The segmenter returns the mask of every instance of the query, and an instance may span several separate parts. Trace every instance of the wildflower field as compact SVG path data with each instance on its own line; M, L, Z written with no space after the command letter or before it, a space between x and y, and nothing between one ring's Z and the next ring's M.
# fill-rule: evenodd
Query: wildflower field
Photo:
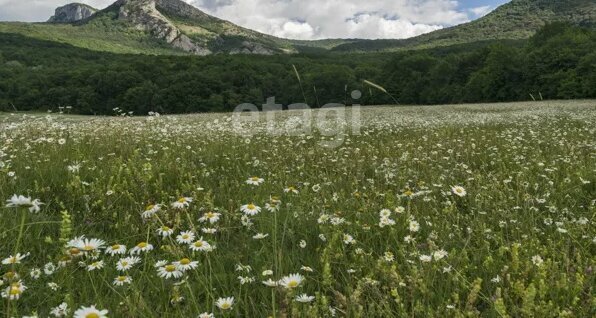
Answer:
M380 317L593 317L596 313L595 281L596 251L596 101L553 102L425 107L363 107L356 130L348 128L345 136L327 134L329 125L308 133L269 133L271 126L280 131L304 124L302 113L293 111L262 114L262 120L236 125L232 114L131 117L84 117L53 114L0 114L0 197L5 201L0 209L1 317ZM344 121L336 121L336 127L352 126L355 120L348 110Z

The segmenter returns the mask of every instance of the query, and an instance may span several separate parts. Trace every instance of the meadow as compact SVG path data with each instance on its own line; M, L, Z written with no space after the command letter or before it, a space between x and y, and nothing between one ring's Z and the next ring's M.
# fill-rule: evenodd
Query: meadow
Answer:
M357 118L350 110L340 119L322 125L308 133L291 133L319 110L264 113L257 121L240 124L231 113L135 117L92 117L37 113L0 113L0 198L7 201L0 207L0 290L0 315L6 317L362 317L593 317L596 313L595 281L596 251L596 100L420 107L364 107Z

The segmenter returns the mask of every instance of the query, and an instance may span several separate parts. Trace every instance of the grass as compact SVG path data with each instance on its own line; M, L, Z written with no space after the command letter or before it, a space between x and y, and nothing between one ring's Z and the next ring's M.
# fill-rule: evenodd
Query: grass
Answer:
M41 40L53 41L72 45L78 47L95 51L129 54L174 55L181 55L186 53L173 49L166 44L155 39L145 32L128 27L122 22L113 19L115 18L106 13L105 15L97 18L86 24L82 25L39 23L0 22L0 33L14 33Z
M299 126L309 113L322 118L320 110L267 113L276 118L269 127L263 115L259 121L235 126L233 114L213 114L128 118L22 114L0 115L0 197L8 199L14 194L29 196L44 203L36 214L24 208L2 208L0 257L31 253L18 264L2 264L3 290L20 279L26 287L18 300L1 299L1 316L48 315L51 309L64 302L72 311L90 304L109 311L109 317L195 317L204 311L220 317L359 317L590 317L595 311L594 299L596 166L595 139L596 101L589 101L423 107L373 107L363 109L357 121L357 112L347 111L344 120L322 124L311 133L280 133L287 127ZM121 256L109 256L104 250L85 252L64 246L80 235L105 240L105 247L120 243L131 249L140 242L149 242L155 249L139 255L141 263L123 273L114 266ZM160 278L154 264L161 260L172 262L187 258L199 263L177 280ZM216 248L209 252L195 252L175 240L178 233L190 230ZM266 287L261 281L274 280L299 272L305 279L294 289ZM241 212L241 207L252 202L263 209L254 217ZM221 297L235 297L231 309L223 310L214 305ZM146 220L140 214L154 204L163 204L162 210ZM183 210L170 207L183 196L194 199ZM211 223L198 220L208 212L221 213L219 221ZM132 278L132 283L115 287L113 280L122 274ZM166 239L155 232L165 224L176 231ZM303 293L316 298L310 303L296 302L296 296ZM245 183L253 175L265 179L259 186ZM362 126L344 135L336 133L339 127L352 127ZM103 260L103 268L88 271L90 265ZM265 204L278 205L277 212L268 212ZM464 187L466 195L457 195L454 186ZM44 273L50 263L59 268ZM269 236L255 240L258 232Z

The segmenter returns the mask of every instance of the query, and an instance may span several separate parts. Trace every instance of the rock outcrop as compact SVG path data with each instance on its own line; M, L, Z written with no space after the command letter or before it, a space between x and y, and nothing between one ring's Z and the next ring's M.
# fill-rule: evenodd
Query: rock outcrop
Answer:
M78 3L71 3L56 9L54 16L50 17L48 22L55 23L71 23L86 19L90 17L98 11L98 10L87 5Z
M135 28L149 32L155 37L164 41L179 49L198 55L207 55L212 53L209 49L193 42L189 37L182 33L179 29L157 10L156 5L156 0L120 0L119 19L125 20L133 25Z

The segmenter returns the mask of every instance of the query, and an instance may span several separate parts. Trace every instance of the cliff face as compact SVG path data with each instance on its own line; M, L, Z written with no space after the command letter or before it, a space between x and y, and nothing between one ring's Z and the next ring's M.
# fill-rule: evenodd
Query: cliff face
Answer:
M71 23L86 19L90 17L99 10L97 10L87 5L76 3L72 3L64 6L60 7L55 10L55 15L50 18L47 22L56 23Z
M175 47L197 55L206 55L211 54L210 50L193 42L189 37L182 33L179 29L157 10L155 0L120 0L119 19L125 20L133 24L135 28L147 31L157 38L165 41Z

